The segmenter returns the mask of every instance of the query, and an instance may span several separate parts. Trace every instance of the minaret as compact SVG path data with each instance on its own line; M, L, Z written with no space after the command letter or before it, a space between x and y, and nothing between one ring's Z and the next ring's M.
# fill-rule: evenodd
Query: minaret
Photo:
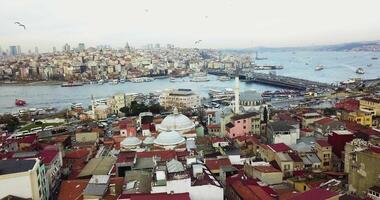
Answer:
M237 74L235 77L235 113L238 114L240 113L240 84L239 77Z
M91 99L92 103L91 101L92 104L91 104L93 115L94 120L97 120L96 117L97 119L95 111L95 102L94 97L95 96L91 95Z

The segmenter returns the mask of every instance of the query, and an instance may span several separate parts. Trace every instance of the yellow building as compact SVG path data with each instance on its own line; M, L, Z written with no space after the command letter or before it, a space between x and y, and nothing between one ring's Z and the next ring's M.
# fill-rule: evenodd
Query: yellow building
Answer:
M318 156L322 163L321 168L323 171L327 171L331 169L332 165L332 146L326 141L328 140L317 140L316 143L315 148Z
M372 127L372 114L371 112L361 111L354 111L356 112L352 112L348 113L348 120L351 121L355 122L364 126L371 127Z
M380 116L380 99L371 98L369 97L365 97L360 100L360 110L361 110L372 113L375 116Z

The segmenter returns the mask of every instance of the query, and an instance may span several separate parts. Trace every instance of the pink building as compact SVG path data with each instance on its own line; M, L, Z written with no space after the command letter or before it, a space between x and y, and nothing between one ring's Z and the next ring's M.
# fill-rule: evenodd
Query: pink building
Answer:
M252 122L251 117L252 119L253 115L249 113L247 114L236 115L232 117L231 118L231 122L227 123L226 126L227 136L230 138L235 138L241 136L248 135L252 134Z

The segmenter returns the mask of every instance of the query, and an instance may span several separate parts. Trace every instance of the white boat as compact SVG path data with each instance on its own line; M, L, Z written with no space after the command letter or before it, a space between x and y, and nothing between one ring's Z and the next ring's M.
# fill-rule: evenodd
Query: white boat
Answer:
M121 83L125 83L126 79L124 78L120 78L119 82Z
M357 74L364 74L365 72L365 71L362 67L358 67L356 71Z
M119 83L118 79L113 79L109 81L110 84L115 85Z
M315 67L315 71L320 71L324 69L324 66L322 65L318 65Z
M221 81L226 81L230 80L230 77L226 76L222 76L218 77L218 80Z
M367 67L371 67L373 65L371 64L367 64Z
M135 78L131 79L131 82L136 83L148 82L152 82L154 79L155 78L145 77L141 77L139 78Z
M103 85L104 84L104 80L102 79L101 79L97 82L99 85Z
M193 77L191 80L191 82L206 82L210 80L206 77L208 76L201 76L199 77Z
M170 78L170 82L176 82L176 78L172 77Z

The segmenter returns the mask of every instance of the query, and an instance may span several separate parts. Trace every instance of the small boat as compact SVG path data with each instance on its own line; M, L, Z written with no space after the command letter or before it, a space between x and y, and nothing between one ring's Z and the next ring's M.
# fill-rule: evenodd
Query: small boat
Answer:
M375 60L379 59L377 58L379 57L373 57L370 59Z
M154 79L155 78L147 77L142 77L138 78L135 78L131 79L131 82L136 83L148 82L152 82Z
M63 87L72 87L83 86L83 83L80 82L76 82L70 81L65 83L64 83L60 86Z
M120 78L119 82L121 83L125 83L126 79L124 78Z
M26 101L21 99L16 99L15 101L15 105L18 106L22 106L26 105Z
M210 80L206 77L208 76L199 76L197 77L193 77L191 80L191 82L206 82Z
M113 85L115 85L119 83L118 79L114 79L109 82L109 83Z
M176 78L172 77L170 78L170 82L176 82Z
M102 79L101 79L97 82L99 85L103 85L104 84L104 80Z
M315 67L315 71L320 71L324 69L324 66L322 65L318 65Z
M367 67L371 67L373 65L371 64L367 64Z
M230 77L226 76L222 76L218 77L218 80L221 81L226 81L230 80Z
M360 68L357 68L356 73L359 74L364 74L365 72L365 71L362 67L358 67Z

